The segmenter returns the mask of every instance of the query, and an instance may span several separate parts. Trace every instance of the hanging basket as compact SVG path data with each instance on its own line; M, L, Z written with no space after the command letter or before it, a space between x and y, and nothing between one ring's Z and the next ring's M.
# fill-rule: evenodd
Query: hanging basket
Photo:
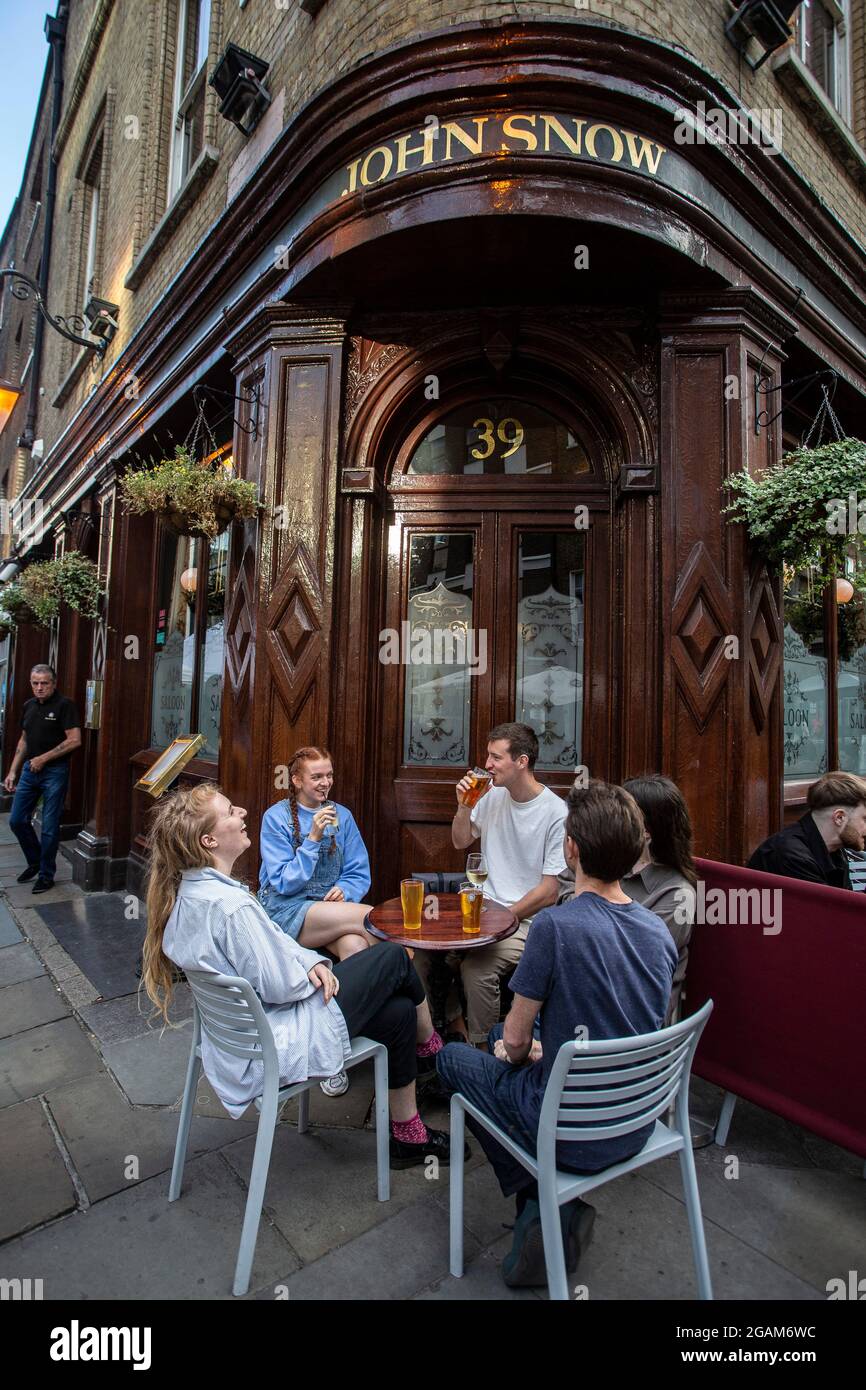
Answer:
M180 537L201 538L213 539L214 535L220 535L232 524L237 514L237 507L234 503L223 502L215 504L214 511L216 522L216 533L212 532L194 524L188 516L178 509L170 509L160 513L160 518L169 531Z

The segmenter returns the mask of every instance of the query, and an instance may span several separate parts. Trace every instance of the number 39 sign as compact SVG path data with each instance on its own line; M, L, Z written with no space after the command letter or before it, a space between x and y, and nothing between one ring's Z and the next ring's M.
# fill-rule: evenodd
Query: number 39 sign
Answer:
M479 460L486 460L492 456L497 446L497 439L502 446L507 446L501 454L501 458L507 458L519 450L524 438L524 428L520 421L513 417L504 417L495 427L493 421L486 417L481 417L473 421L473 428L480 431L477 446L471 449L472 457Z

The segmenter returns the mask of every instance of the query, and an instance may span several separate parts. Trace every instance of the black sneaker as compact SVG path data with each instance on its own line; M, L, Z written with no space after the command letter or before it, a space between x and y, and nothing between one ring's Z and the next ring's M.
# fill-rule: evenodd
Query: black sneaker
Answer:
M538 1202L529 1200L515 1223L512 1249L504 1259L501 1270L504 1283L510 1287L544 1287L548 1284ZM596 1212L594 1208L578 1198L560 1208L560 1219L564 1243L567 1273L573 1274L591 1241Z
M17 881L19 883L24 883L29 881L38 875L39 871L39 865L29 866L18 876Z
M51 890L54 886L54 880L49 881L39 877L36 881L32 890L32 894L40 894Z
M423 1164L427 1157L433 1156L442 1164L448 1165L450 1161L450 1138L447 1133L427 1127L428 1137L426 1143L415 1144L398 1140L391 1136L390 1141L390 1169L405 1169ZM464 1146L464 1161L470 1157L471 1152L468 1143Z

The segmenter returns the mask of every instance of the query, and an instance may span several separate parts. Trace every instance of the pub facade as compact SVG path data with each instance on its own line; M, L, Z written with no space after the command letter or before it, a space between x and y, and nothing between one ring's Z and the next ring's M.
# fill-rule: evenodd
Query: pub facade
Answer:
M410 871L461 867L449 837L456 780L484 757L487 730L505 719L529 722L540 736L539 778L564 795L579 770L615 781L653 769L673 776L689 801L699 854L735 863L802 806L809 780L833 765L866 772L866 644L841 651L834 595L813 595L818 631L786 618L786 592L724 516L726 477L774 464L809 428L831 368L835 410L850 435L866 433L866 258L863 209L866 155L821 132L840 185L835 207L809 177L809 158L774 139L768 83L797 139L810 118L779 76L761 72L764 115L714 139L709 111L732 113L752 103L707 65L701 50L552 4L550 14L429 26L329 74L284 121L116 353L23 490L47 504L51 545L84 549L100 564L108 596L94 624L66 614L51 631L17 629L3 756L8 765L32 661L56 657L62 690L83 704L86 681L100 682L100 726L88 729L66 816L75 878L87 887L140 889L150 800L133 786L177 734L202 732L205 744L183 779L215 779L247 816L253 848L239 870L253 879L260 815L282 794L291 751L305 743L328 747L335 763L334 797L352 807L369 848L378 899ZM258 485L264 511L208 542L175 536L153 517L126 516L117 489L124 470L187 439ZM136 294L148 275L146 242L127 283Z

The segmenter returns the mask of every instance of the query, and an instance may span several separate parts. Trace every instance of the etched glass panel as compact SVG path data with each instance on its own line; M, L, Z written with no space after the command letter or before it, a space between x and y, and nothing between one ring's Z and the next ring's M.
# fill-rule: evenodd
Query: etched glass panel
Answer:
M811 586L806 575L797 575L786 591L784 601L784 704L783 723L785 780L792 780L818 776L827 770L827 664L825 644L823 606L820 590Z
M197 730L206 737L200 756L218 759L223 669L224 639L224 619L229 532L226 531L210 544L208 559L208 586L206 598L204 644L201 656L202 668L199 689L199 714Z
M578 532L525 534L520 537L519 558L515 720L531 725L538 737L540 747L537 768L547 770L573 769L580 764L583 699L584 614L584 536Z
M195 587L194 580L197 549L200 543L194 539L176 537L164 532L161 547L156 631L154 637L154 656L152 693L151 746L167 747L177 736L191 733L191 700L195 658Z
M486 669L486 633L482 650L472 625L473 593L473 537L468 534L427 534L413 534L410 539L408 609L399 640L400 659L405 667L404 737L403 760L408 765L441 766L466 765L469 755L472 670Z
M862 593L857 593L849 603L838 605L838 641L839 663L838 688L839 714L839 768L866 777L866 602Z

